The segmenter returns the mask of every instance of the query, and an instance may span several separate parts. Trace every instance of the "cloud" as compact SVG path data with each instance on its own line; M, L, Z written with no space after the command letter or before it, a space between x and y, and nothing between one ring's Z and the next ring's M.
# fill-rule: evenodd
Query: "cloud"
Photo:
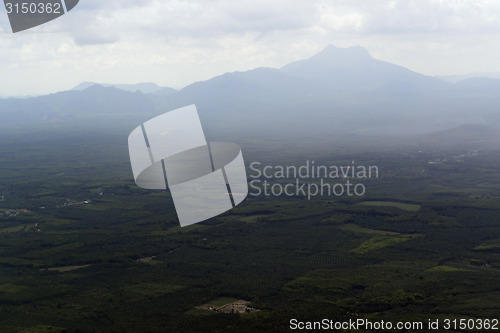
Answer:
M148 39L155 36L161 36L165 38L203 38L251 32L268 33L278 30L293 30L306 28L317 19L318 10L313 3L300 0L277 0L273 1L255 0L242 0L237 2L228 0L202 1L181 1L177 0L163 1L106 1L86 0L73 14L72 20L65 23L60 29L68 31L74 38L75 42L82 45L108 43L112 43L120 40L133 38L138 39Z
M322 13L319 25L329 29L340 31L349 31L359 33L384 34L425 33L493 33L500 32L500 2L492 0L409 0L367 1L355 0L351 1L333 0L319 2Z
M0 92L20 90L30 84L33 90L60 89L65 85L75 85L82 81L122 82L153 81L178 88L197 80L203 80L228 71L245 70L261 66L278 67L295 60L309 57L331 43L343 47L358 45L366 46L377 58L397 63L422 72L443 74L452 72L500 70L494 55L500 53L500 1L494 0L277 0L123 0L117 1L83 0L70 13L37 28L17 34L11 34L6 14L0 11L0 72L13 78L7 83L0 84Z
M78 9L72 15L72 19L66 21L58 27L58 31L67 31L78 45L109 44L121 41L149 41L159 38L170 43L184 39L200 40L224 38L225 36L252 33L259 37L285 31L297 32L317 30L327 33L386 34L393 35L424 33L500 33L500 2L493 0L372 0L318 0L314 1L294 0L215 0L211 1L193 0L129 0L113 1L87 0L80 2Z

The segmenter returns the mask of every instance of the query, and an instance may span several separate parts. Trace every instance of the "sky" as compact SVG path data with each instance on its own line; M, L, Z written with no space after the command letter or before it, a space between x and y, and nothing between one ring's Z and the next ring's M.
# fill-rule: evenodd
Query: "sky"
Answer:
M500 72L500 0L228 0L80 0L79 5L62 17L38 27L14 34L10 28L5 8L0 10L0 96L21 96L45 94L70 89L83 81L106 83L127 83L150 82L178 89L197 81L206 80L226 72L243 71L259 67L278 68L294 61L310 57L330 44L340 47L362 45L375 58L397 64L427 75L446 75L476 72Z

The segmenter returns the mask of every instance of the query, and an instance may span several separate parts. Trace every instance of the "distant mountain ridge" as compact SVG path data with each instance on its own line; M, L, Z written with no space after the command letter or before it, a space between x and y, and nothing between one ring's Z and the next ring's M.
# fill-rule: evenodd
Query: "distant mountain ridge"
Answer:
M308 59L297 61L277 69L263 67L243 72L226 73L208 80L194 83L178 91L151 84L101 86L84 82L73 90L34 98L0 100L0 125L14 124L26 126L56 118L68 123L85 121L102 124L128 116L134 119L146 120L150 117L185 105L196 104L207 135L212 140L230 140L236 137L269 136L306 136L321 133L357 133L405 135L411 133L427 133L446 130L469 124L477 124L500 128L500 80L490 79L473 79L454 84L443 80L414 72L403 67L375 59L362 47L339 48L331 45Z
M476 78L477 78L500 79L500 72L476 72L472 73L459 75L438 75L434 77L450 82L455 83L456 83L464 80Z
M123 90L133 92L140 91L145 94L160 93L164 95L176 92L177 90L167 87L162 87L156 84L151 82L132 84L103 84L92 82L85 81L71 89L73 90L82 91L94 85L100 85L104 87L114 87Z

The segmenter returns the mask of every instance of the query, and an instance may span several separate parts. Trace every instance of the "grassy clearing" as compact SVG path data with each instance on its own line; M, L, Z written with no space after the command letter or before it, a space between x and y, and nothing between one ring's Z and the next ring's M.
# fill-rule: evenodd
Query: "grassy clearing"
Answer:
M474 248L474 250L479 251L486 251L500 249L500 239L496 239L498 240L494 240L488 241Z
M404 210L412 212L416 212L420 210L421 206L421 205L405 203L398 202L392 201L366 201L356 204L359 205L369 206L388 207L395 207Z
M15 293L19 292L28 288L28 287L20 285L14 284L2 284L4 285L0 285L0 293L9 293L7 294Z
M253 216L247 216L239 217L238 220L241 221L248 223L253 223L257 222L261 219L267 217L267 215L255 215Z
M438 265L427 270L425 271L432 272L448 272L467 271L471 271L473 270L469 270L460 268L456 268L451 266L443 265Z
M51 271L66 272L79 269L89 267L93 265L88 264L86 265L81 265L69 266L57 267L49 268L46 270Z
M17 226L5 228L0 229L0 233L11 233L18 232L24 230L29 226L26 225L19 225ZM34 224L33 225L34 227Z
M0 264L3 264L15 266L30 266L38 264L40 264L32 260L22 259L24 258L6 257L0 257Z
M400 234L398 235L379 235L372 238L366 241L361 244L356 248L350 251L351 253L358 254L362 254L368 252L373 251L398 244L404 242L421 237L421 235Z
M383 235L400 235L400 233L387 231L370 229L361 227L355 224L346 224L339 227L339 228L345 231L349 231L358 234L364 234Z
M45 217L43 221L44 223L44 224L52 226L65 226L72 223L78 222L77 220L67 219L62 219L50 217Z
M401 243L410 240L423 236L418 234L403 234L395 232L379 230L370 229L361 227L355 224L346 224L339 227L341 230L352 232L359 235L367 234L375 236L367 240L362 243L356 248L349 252L356 254L361 254Z
M345 223L352 219L353 215L351 214L338 214L331 216L322 220L321 223L326 224L340 224Z

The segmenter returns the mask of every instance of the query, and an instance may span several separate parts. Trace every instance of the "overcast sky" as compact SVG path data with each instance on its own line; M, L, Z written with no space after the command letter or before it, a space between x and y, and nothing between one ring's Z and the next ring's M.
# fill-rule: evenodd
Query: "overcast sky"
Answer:
M375 58L391 62L428 75L461 74L472 72L500 72L500 1L494 0L239 0L80 0L80 4L63 17L28 31L12 34L3 5L0 11L0 95L19 95L42 94L69 89L83 81L93 81L103 83L123 83L154 82L161 85L177 88L227 72L241 71L263 66L278 68L295 60L310 57L330 44L341 47L360 45L366 47Z

